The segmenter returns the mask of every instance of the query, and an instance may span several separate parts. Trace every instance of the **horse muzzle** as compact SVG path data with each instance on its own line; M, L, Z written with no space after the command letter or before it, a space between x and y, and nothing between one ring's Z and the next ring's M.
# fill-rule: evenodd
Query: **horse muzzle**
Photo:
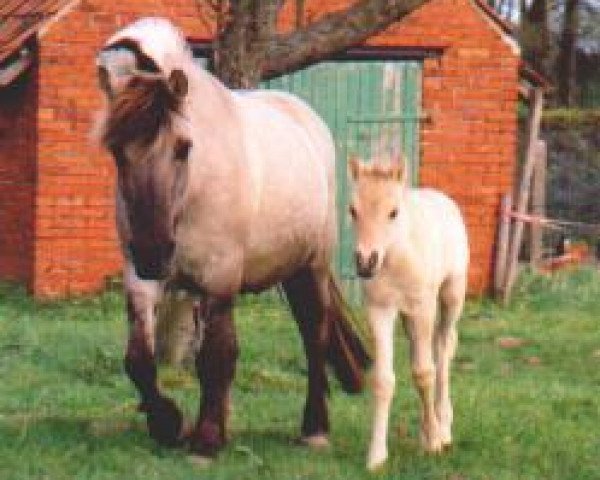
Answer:
M163 280L168 277L171 267L175 244L172 242L167 242L163 244L148 246L139 246L132 243L129 246L129 251L137 276L143 280Z
M368 258L359 251L355 251L355 258L357 273L359 277L367 279L372 278L376 272L379 261L379 254L375 251L371 252Z

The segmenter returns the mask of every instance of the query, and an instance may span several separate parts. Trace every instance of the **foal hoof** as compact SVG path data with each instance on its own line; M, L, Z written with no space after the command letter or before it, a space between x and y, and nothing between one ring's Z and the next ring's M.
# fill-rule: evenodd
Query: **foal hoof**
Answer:
M163 397L145 406L148 429L150 436L160 444L169 447L174 447L182 444L183 438L183 416L172 400Z
M442 453L443 447L442 443L439 440L423 443L423 448L426 453L432 455L437 455L441 453Z
M317 449L321 449L329 447L330 443L327 434L315 434L308 436L302 436L299 441L301 445L307 446L311 448Z
M194 465L194 466L202 468L207 468L212 465L214 458L193 454L192 454L188 456L189 461Z
M387 452L379 455L374 454L369 456L367 460L367 469L371 472L377 472L383 470L387 459Z

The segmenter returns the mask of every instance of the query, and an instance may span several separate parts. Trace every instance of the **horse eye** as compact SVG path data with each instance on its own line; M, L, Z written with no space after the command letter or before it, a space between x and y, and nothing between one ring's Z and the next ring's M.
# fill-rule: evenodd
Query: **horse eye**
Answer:
M397 208L395 208L390 211L389 215L388 215L390 220L394 220L397 217L398 213L398 212Z
M352 219L356 220L357 216L357 212L355 207L352 205L350 205L349 208L349 212L352 218Z
M126 158L122 149L120 148L111 148L111 152L116 163L117 167L122 167L126 162Z
M186 161L188 158L190 149L192 144L190 140L180 138L175 142L174 152L174 156L175 160L182 161Z

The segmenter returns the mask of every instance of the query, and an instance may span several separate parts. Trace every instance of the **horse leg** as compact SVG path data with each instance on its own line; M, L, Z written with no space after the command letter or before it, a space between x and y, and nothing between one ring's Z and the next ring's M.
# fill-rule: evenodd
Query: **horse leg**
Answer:
M464 303L466 284L465 277L454 277L447 280L443 285L440 293L441 303L441 317L435 333L435 344L437 364L435 408L440 427L440 439L443 447L451 445L452 441L451 426L452 428L453 412L449 391L450 373L450 364L456 349L457 341L456 324L461 314Z
M216 455L217 451L224 446L226 439L227 418L229 409L230 388L235 374L235 365L238 354L238 347L233 316L233 306L232 299L211 299L206 300L206 315L203 341L195 360L197 373L202 390L199 414L195 428L190 437L190 447L193 453L209 457Z
M328 326L327 309L327 277L320 281L317 274L311 270L307 269L299 272L284 282L283 286L294 317L297 322L303 341L308 367L308 389L301 430L303 442L311 446L323 446L328 444L329 422L325 395L328 389L325 365L325 351L327 343Z
M139 280L133 274L129 274L126 283L127 310L130 329L125 360L125 370L140 394L141 401L139 409L146 413L149 435L161 444L168 446L176 445L181 441L183 419L180 412L172 400L162 395L157 385L157 369L155 361L154 342L155 317L154 312L159 295L159 288L157 282Z
M413 380L421 401L421 442L425 450L432 453L438 452L442 449L439 433L439 426L434 406L434 390L435 376L432 346L435 317L435 306L423 309L416 314L409 315L404 322L410 344L410 357Z
M381 308L369 306L367 310L368 320L373 337L375 350L375 357L373 377L373 391L375 412L372 427L372 434L367 461L367 467L372 471L383 464L387 458L387 441L389 414L395 387L395 378L393 360L394 329L397 313L397 308Z

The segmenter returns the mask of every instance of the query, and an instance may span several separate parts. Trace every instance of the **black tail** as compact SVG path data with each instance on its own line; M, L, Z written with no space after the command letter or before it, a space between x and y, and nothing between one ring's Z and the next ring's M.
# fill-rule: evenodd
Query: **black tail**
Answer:
M330 319L329 342L326 353L327 362L331 365L343 389L348 393L357 393L361 391L364 385L364 373L371 363L371 358L365 346L366 341L364 329L359 328L359 324L345 300L337 283L332 273L330 271L329 284L332 318Z

